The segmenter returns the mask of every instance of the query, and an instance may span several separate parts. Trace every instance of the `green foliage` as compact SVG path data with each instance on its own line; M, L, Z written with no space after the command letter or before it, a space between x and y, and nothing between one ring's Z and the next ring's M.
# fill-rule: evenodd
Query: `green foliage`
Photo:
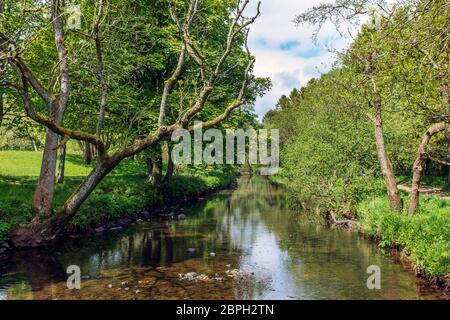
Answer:
M376 237L380 242L380 246L384 248L395 247L393 246L404 248L409 255L410 260L417 271L421 271L430 276L450 276L450 239L448 235L450 234L450 202L436 198L428 197L423 197L420 212L411 218L406 213L400 214L391 214L387 200L384 196L367 200L361 203L358 208L359 224L360 230L365 234L371 237Z
M82 206L67 228L71 230L85 230L95 224L105 222L126 215L135 215L145 208L159 204L159 198L156 191L149 183L142 162L129 160L121 163L98 187ZM15 161L5 161L0 163L8 163L8 166L0 167L0 192L2 199L0 203L0 244L8 239L10 230L15 226L30 221L32 217L30 204L34 193L34 188L39 171L40 153L32 152L0 152L0 159L10 159ZM173 177L168 187L165 200L170 202L185 198L195 197L200 194L227 187L235 178L235 172L232 168L210 167L199 167L197 168L181 168L180 174ZM80 156L76 155L68 155L66 166L66 176L65 183L56 187L53 211L57 210L77 187L82 178L91 166L84 165ZM12 163L18 163L14 167Z

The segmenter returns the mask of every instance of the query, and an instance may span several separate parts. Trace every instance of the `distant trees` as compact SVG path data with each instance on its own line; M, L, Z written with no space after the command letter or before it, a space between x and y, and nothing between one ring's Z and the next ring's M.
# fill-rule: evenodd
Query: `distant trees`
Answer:
M285 116L270 114L266 119L269 123L278 118L290 119L288 126L296 128L288 139L289 145L282 154L288 168L286 174L300 177L301 182L293 187L301 193L311 194L331 203L342 202L352 203L368 191L370 182L374 172L382 172L392 211L400 212L404 207L398 190L395 171L414 173L412 198L408 210L412 215L417 209L420 183L425 161L434 161L438 165L445 165L449 162L434 158L433 154L447 153L448 147L443 148L444 135L450 122L448 100L449 44L449 1L405 1L398 5L387 6L384 1L339 0L334 3L319 5L298 16L295 22L314 24L318 31L326 21L331 20L340 31L362 19L368 19L348 49L340 54L334 69L316 82L311 82L304 90L304 99L293 106L297 112L292 112L285 108ZM374 143L369 140L363 125L369 119L374 128ZM429 144L431 136L442 135L439 143ZM417 146L423 140L414 167L411 172ZM373 151L377 155L378 169L373 166ZM305 191L306 185L316 191ZM319 94L327 94L330 98L324 98ZM318 191L314 184L321 186ZM325 153L334 153L330 157Z
M234 110L251 103L268 85L267 80L255 78L252 74L254 58L246 48L247 31L259 15L259 5L255 16L243 15L250 1L238 1L237 5L226 2L192 0L186 4L175 1L157 1L150 4L145 1L116 1L80 2L84 20L82 30L68 30L64 28L65 14L63 1L53 0L42 4L7 1L6 6L8 13L1 18L0 47L3 62L16 73L8 85L16 90L28 117L47 128L46 142L41 174L33 203L34 218L31 224L14 231L12 242L18 247L43 246L56 237L103 178L107 175L123 160L147 150L158 150L162 143L170 138L173 131L179 128L194 129L193 120L203 121L203 127L215 126L229 118ZM57 150L70 139L79 141L87 151L91 145L95 147L96 161L95 167L66 202L55 214L50 216L54 190ZM34 43L33 51L27 46ZM52 28L46 27L49 20Z

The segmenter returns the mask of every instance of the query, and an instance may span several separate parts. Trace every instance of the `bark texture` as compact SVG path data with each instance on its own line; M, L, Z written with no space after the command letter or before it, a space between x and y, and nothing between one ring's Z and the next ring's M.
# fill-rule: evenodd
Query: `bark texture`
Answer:
M429 158L427 151L427 147L432 137L438 133L444 131L447 127L447 123L437 123L432 126L425 134L419 147L418 155L414 163L413 170L413 175L411 195L408 211L410 215L415 214L419 205L420 187L421 180L424 172L425 161Z
M65 171L66 151L66 145L64 142L59 148L59 163L58 168L57 183L59 184L63 184L64 182Z
M38 222L40 218L50 215L53 201L55 182L56 163L59 135L48 128L46 133L46 137L43 157L40 174L33 199L32 205L32 209L34 216L34 222ZM55 125L61 126L69 96L70 89L69 70L67 52L64 42L64 34L61 21L60 4L58 0L52 1L52 22L55 45L57 50L59 62L60 84L60 94L55 98L51 99L49 92L44 90L40 85L36 84L34 86L45 92L42 93L47 101L52 100L49 104L50 117ZM22 70L22 74L26 77L24 70ZM28 80L32 83L35 79L31 77L33 80Z
M381 113L380 111L376 111L376 115L372 119L374 124L375 132L376 148L378 160L380 164L381 169L387 190L391 210L395 212L401 212L403 209L403 201L400 195L397 183L396 178L392 164L386 151Z

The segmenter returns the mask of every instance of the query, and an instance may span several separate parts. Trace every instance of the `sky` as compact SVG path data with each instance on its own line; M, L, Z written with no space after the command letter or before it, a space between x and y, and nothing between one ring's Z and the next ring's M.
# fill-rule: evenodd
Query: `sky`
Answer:
M299 88L306 85L309 80L329 70L334 59L329 48L338 49L345 48L350 39L341 37L332 25L326 25L319 34L316 44L313 40L314 27L304 26L296 27L293 21L296 15L317 4L335 2L332 0L261 0L261 15L251 28L249 38L249 48L256 57L255 72L257 76L272 78L273 88L264 97L257 100L255 108L257 115L261 119L267 111L274 108L278 100L283 94L288 95L293 88ZM256 10L256 0L252 0L252 5L247 10L247 16Z

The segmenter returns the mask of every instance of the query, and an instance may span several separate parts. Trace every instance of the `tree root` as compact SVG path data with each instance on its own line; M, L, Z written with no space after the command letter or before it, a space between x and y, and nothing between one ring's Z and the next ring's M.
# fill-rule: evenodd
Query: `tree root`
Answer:
M351 230L355 228L357 222L353 220L336 220L336 218L333 212L329 210L324 213L325 218L327 222L330 227L337 227L348 230Z

